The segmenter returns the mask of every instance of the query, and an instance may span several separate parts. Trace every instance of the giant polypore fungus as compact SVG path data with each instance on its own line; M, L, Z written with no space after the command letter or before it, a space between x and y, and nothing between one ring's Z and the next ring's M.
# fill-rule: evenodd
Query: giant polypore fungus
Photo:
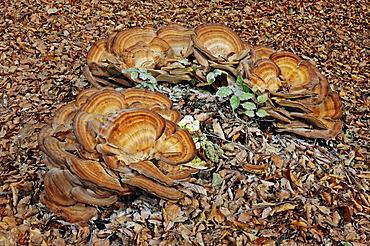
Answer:
M176 124L180 119L180 114L177 110L172 108L172 103L167 97L160 93L136 88L126 89L119 92L109 88L88 89L81 92L75 101L63 106L57 111L51 124L44 127L39 133L39 144L44 156L44 160L49 170L45 176L45 187L40 200L48 206L50 210L70 222L76 222L87 221L98 214L93 205L108 205L117 201L119 195L130 195L135 188L142 189L164 199L176 201L185 195L175 187L179 181L187 180L195 169L181 165L192 160L196 152L194 143L188 132Z
M265 108L272 117L276 118L275 124L277 131L285 131L311 138L333 138L341 131L342 123L339 119L341 115L341 103L339 98L330 88L326 78L322 75L318 69L308 62L289 52L278 52L269 47L263 46L250 47L234 31L222 24L203 24L193 30L179 25L170 25L156 29L149 27L128 29L96 42L89 51L85 73L86 77L92 85L98 88L103 85L129 87L141 81L137 79L133 80L129 74L123 74L121 70L133 67L146 67L158 81L165 81L174 83L191 80L198 86L209 85L207 75L216 69L222 71L211 86L216 88L235 84L238 76L242 77L248 87L257 87L261 93L269 93L270 99L268 104ZM178 62L187 58L188 63ZM157 108L157 113L162 109Z

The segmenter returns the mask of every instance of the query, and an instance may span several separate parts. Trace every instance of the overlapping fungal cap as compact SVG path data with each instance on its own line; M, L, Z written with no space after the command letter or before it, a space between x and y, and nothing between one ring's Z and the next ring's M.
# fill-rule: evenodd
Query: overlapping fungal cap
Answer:
M163 94L138 88L126 89L119 92L111 88L86 89L77 96L75 101L63 106L56 112L51 124L44 127L39 133L39 144L44 156L44 160L49 170L45 176L45 187L40 200L48 206L50 210L70 222L79 222L86 221L98 215L94 205L104 206L117 202L118 196L131 194L135 188L142 189L164 199L176 201L182 198L184 194L176 188L176 183L188 179L195 170L181 165L190 161L194 158L196 150L192 139L187 131L179 127L176 123L181 118L179 112L172 108L172 102Z
M127 29L112 35L108 38L97 41L88 52L87 59L87 66L84 70L84 74L88 81L96 87L99 87L107 85L113 87L130 87L136 83L140 83L138 79L133 80L130 75L122 73L123 69L138 67L142 67L153 70L152 72L159 76L156 80L161 81L178 82L178 78L170 73L177 67L172 67L173 63L181 59L186 58L192 53L192 43L191 36L194 32L190 29L179 25L174 24L157 29L149 26L142 28ZM190 80L190 76L181 76L181 80ZM167 69L162 69L162 67L167 67Z
M144 67L159 81L175 83L186 81L190 81L197 86L210 86L208 75L218 69L218 75L210 85L215 89L224 86L234 85L238 77L242 78L248 87L257 87L260 93L269 93L269 102L265 109L272 117L276 118L275 125L278 131L290 132L310 138L333 138L341 131L342 125L340 121L341 109L341 103L339 97L331 91L327 80L316 67L289 52L276 51L270 47L262 46L251 47L242 40L238 34L223 24L203 24L193 29L174 24L156 29L149 27L128 29L120 32L98 42L90 49L88 56L88 66L85 70L85 75L92 85L98 88L102 85L129 87L140 82L140 79L133 80L128 73L122 74L121 70L134 67ZM165 108L156 107L151 109L158 113L165 114Z
M193 35L194 47L201 53L205 55L208 59L212 60L231 61L240 60L246 56L249 52L249 47L236 33L226 26L221 24L204 24L199 26L195 30L195 35Z
M272 106L267 111L274 117L282 121L276 123L277 131L291 132L300 135L311 138L322 138L329 139L333 138L341 131L342 123L339 119L342 115L340 99L338 95L332 92L326 79L317 68L292 53L286 52L275 52L272 48L261 46L252 48L251 59L242 61L240 65L240 70L245 74L246 82L249 87L256 87L262 92L269 92Z

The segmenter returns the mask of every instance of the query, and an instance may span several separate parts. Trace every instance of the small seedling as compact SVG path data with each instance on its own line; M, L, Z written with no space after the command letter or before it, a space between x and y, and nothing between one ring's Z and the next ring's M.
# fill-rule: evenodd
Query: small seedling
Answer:
M157 81L155 77L149 72L148 72L146 68L142 67L134 67L132 68L124 69L120 72L125 73L130 73L131 78L132 80L136 80L138 78L142 82L135 87L143 88L147 88L153 91L157 91L159 90L157 87Z
M254 101L258 102L258 104L264 104L268 99L268 95L267 93L257 96L255 95L258 90L257 86L252 88L253 89L248 88L244 83L243 79L239 76L237 79L236 84L225 87L220 87L216 93L216 96L224 98L226 97L230 97L229 100L231 106L234 111L241 106L245 110L244 113L249 117L255 117L256 114L259 117L266 117L268 114L264 109L258 109L257 105Z
M221 75L222 73L222 71L218 69L217 69L213 70L214 71L208 73L206 77L206 79L209 85L210 84L211 84L215 82L217 76Z

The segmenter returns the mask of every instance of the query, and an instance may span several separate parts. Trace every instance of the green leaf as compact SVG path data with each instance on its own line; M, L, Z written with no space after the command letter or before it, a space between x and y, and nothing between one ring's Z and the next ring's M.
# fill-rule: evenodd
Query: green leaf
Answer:
M216 69L212 72L214 73L214 77L216 77L222 74L222 71L218 69Z
M266 93L261 95L260 94L257 98L257 101L260 103L265 103L268 99L268 94Z
M341 244L344 246L352 246L352 244L348 242L341 241Z
M214 73L211 72L207 74L206 79L209 84L211 84L215 81L215 77Z
M124 73L127 73L138 72L138 68L134 67L132 68L124 69L120 72Z
M251 91L255 93L259 90L258 87L255 86L250 90L253 90Z
M252 110L248 110L243 113L247 115L247 116L253 118L251 117L255 117L255 112Z
M132 73L131 71L131 76L132 80L136 80L137 79L139 74L137 73L139 72L134 71Z
M238 76L236 81L237 83L237 85L243 85L244 83L244 81L242 77L240 76Z
M247 92L242 93L244 94L238 95L240 99L240 100L244 101L245 100L253 99L254 98L254 94Z
M260 110L257 110L256 114L257 116L262 118L268 116L269 115L266 110L262 109L258 109Z
M138 70L140 73L147 73L147 69L143 67L139 67Z
M238 76L236 82L236 84L242 91L246 92L250 92L251 91L250 88L246 86L242 77L240 76Z
M234 110L239 107L240 103L240 100L238 96L234 95L230 98L230 103L233 110Z
M212 176L212 186L217 187L215 186L220 186L224 180L218 173L213 173Z
M242 107L248 111L251 111L256 109L257 107L255 103L251 102L245 102L241 104Z
M217 93L216 91L216 96L222 97L226 97L232 94L234 92L228 87L219 87Z

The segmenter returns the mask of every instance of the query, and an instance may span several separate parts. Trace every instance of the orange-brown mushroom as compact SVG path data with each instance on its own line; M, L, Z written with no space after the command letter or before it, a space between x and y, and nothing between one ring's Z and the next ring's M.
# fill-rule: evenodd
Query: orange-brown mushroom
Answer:
M101 144L100 147L107 145L112 147L116 150L111 154L117 154L122 155L122 160L129 161L128 159L135 158L137 154L149 155L152 153L155 141L160 137L165 126L165 120L156 113L147 109L123 109L111 118L101 129L100 136L105 139L106 143Z
M122 194L126 194L128 192L127 188L121 186L120 181L119 183L118 177L114 177L112 172L108 173L108 169L104 168L104 166L99 162L87 160L83 160L76 157L68 157L67 160L69 169L80 179L91 183L101 188L111 191L117 192Z
M253 61L256 61L262 59L269 59L270 55L276 52L275 50L270 47L266 46L259 45L261 46L254 46L251 50L251 55L250 59Z
M148 26L144 28L140 28L128 29L117 33L113 39L112 43L110 48L113 53L118 56L121 56L124 51L140 42L146 43L147 44L151 42L156 35L156 30L152 27Z
M194 47L199 50L203 53L211 60L239 60L245 57L249 52L249 46L243 41L240 38L236 33L226 26L221 24L204 24L199 26L194 30L195 34L193 37Z
M196 148L192 139L190 135L187 130L177 127L174 132L169 131L167 132L165 131L161 138L157 142L155 147L157 159L158 159L169 164L176 165L184 163L191 161L194 157L196 153ZM167 121L166 128L170 127L171 123Z
M157 33L157 37L167 42L171 49L167 53L168 58L178 58L176 59L187 58L192 52L192 41L191 37L194 33L194 31L185 27L175 24L170 25L162 27L158 29Z
M138 187L150 193L154 194L159 197L169 200L173 200L174 201L178 200L184 197L185 194L181 192L174 188L163 185L158 183L151 179L150 179L143 175L133 175L131 176L126 176L121 179L122 182L126 184L134 187Z
M113 57L113 55L107 51L107 39L103 39L94 43L94 44L90 49L87 55L87 64L90 66L94 63L106 61L104 59L111 57Z

